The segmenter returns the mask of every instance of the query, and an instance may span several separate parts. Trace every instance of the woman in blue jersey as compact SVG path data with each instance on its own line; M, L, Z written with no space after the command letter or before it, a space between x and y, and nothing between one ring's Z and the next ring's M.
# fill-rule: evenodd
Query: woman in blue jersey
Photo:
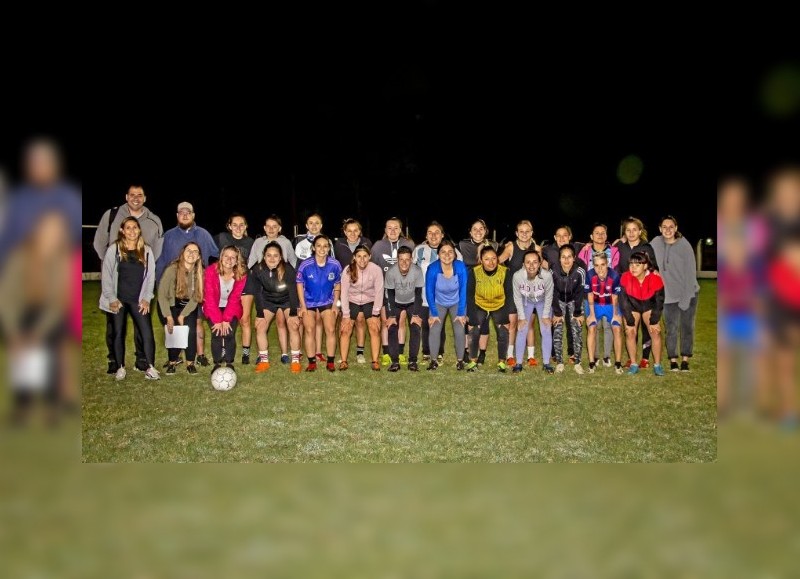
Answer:
M438 260L430 265L426 274L425 291L429 306L430 352L438 352L440 336L439 326L449 313L451 318L457 362L456 368L461 371L464 367L464 359L465 327L467 322L466 299L467 292L468 270L462 261L456 259L455 245L450 240L443 240L439 247ZM432 358L427 370L436 370L440 364Z
M314 254L299 265L296 278L299 304L298 315L303 322L305 347L308 360L307 372L316 371L316 335L318 326L322 325L325 329L327 361L326 367L328 371L335 372L334 362L336 347L335 325L339 310L342 268L338 261L330 256L331 242L327 235L321 234L315 237L312 244Z

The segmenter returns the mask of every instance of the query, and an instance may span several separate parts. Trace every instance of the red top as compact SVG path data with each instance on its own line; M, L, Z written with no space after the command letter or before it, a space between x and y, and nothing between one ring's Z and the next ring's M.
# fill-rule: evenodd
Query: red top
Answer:
M659 275L648 271L641 282L628 271L621 275L620 283L629 297L642 301L646 301L652 299L655 294L660 290L664 288L663 278Z
M243 313L243 308L241 300L241 295L247 279L247 275L238 280L234 280L233 289L228 297L227 305L223 311L219 306L221 291L219 276L216 263L207 267L205 271L203 312L206 317L211 321L212 325L225 321L230 322L235 318L240 319Z
M800 309L800 272L795 269L789 264L783 260L777 259L768 267L768 279L772 292L781 303L794 309Z

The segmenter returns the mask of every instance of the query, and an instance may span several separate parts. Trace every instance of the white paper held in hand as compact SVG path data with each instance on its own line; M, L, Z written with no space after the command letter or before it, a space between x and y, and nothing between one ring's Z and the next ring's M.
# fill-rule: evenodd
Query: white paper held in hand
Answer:
M189 326L184 325L182 326L173 326L173 330L172 334L169 333L165 324L164 328L165 334L165 348L173 348L184 349L188 347Z

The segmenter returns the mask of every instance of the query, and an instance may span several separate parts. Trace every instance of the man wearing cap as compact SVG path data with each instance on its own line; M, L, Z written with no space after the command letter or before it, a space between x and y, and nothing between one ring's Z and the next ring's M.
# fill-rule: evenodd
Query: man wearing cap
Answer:
M213 239L212 235L205 229L196 225L194 209L191 203L185 201L180 203L177 208L177 225L164 233L164 239L161 254L156 262L156 282L158 283L163 273L169 264L178 257L186 244L193 241L200 247L203 266L208 267L210 258L219 258L219 250ZM197 323L197 344L198 362L202 365L207 365L208 361L204 354L204 329L202 316L198 316ZM162 324L166 321L162 319Z
M120 206L116 211L109 209L102 216L94 235L93 246L102 263L109 246L117 242L120 226L123 220L131 216L137 218L143 239L152 251L154 259L159 259L162 248L164 230L160 218L145 207L146 197L143 187L134 183L129 188L126 194L126 203ZM107 313L106 341L108 352L108 368L107 373L114 374L118 370L113 349L113 322L114 314ZM144 347L138 326L134 323L134 340L136 355L135 369L146 372L148 365L144 352Z

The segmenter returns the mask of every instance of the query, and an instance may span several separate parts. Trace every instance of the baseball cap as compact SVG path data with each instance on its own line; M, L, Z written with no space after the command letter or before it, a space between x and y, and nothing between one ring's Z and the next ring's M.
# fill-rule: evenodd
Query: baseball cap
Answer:
M179 212L185 209L191 212L192 213L194 213L193 207L191 203L187 202L184 201L179 204L177 208L178 213Z

